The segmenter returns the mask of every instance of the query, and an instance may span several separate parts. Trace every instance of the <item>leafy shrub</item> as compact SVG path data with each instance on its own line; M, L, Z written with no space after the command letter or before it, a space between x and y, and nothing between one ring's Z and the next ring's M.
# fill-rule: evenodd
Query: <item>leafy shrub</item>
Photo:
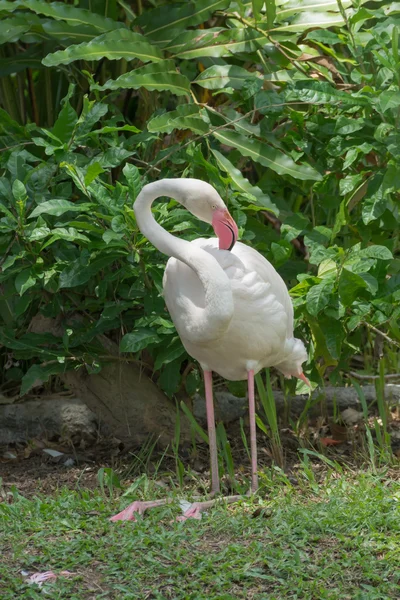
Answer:
M366 369L374 366L373 339L380 329L385 335L387 367L396 369L398 360L393 349L400 339L398 231L399 149L399 3L385 2L291 0L287 2L260 2L198 1L147 6L140 15L126 3L109 0L74 4L36 0L0 1L2 51L0 61L1 122L0 127L0 243L1 259L0 340L4 370L3 390L20 383L24 394L37 382L81 365L96 372L104 361L120 359L105 352L100 335L120 341L120 351L141 359L158 374L159 385L170 395L179 390L184 363L184 383L191 394L200 382L166 313L160 293L164 258L139 234L131 206L143 183L156 178L190 176L206 179L218 189L240 227L242 240L252 244L275 265L292 289L299 335L308 341L310 353L309 377L318 384L329 369L331 381L339 381L354 353L362 353ZM211 234L209 229L171 201L156 204L156 218L169 232L189 238ZM29 324L37 314L63 321L59 335L29 332Z

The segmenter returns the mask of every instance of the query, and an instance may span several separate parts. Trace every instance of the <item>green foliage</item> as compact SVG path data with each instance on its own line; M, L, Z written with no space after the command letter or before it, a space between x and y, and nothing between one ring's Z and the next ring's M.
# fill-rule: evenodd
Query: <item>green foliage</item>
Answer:
M332 383L340 380L355 352L363 355L366 369L375 367L371 350L377 329L398 343L400 261L398 256L399 126L400 94L398 35L400 20L398 2L331 1L243 2L197 0L187 3L143 3L143 10L115 0L69 3L24 0L0 3L0 267L0 337L3 367L10 356L21 365L3 376L6 389L22 384L22 392L64 370L84 366L92 373L111 357L102 344L103 334L118 342L123 355L157 372L159 385L171 396L178 391L187 358L160 297L164 259L138 232L131 204L144 183L156 178L190 176L207 179L226 200L240 228L243 242L250 243L274 264L290 286L294 302L298 336L304 338L311 352L308 372L313 383L320 383L328 371ZM160 202L155 207L156 218L169 232L190 239L211 231L172 202ZM28 327L38 315L56 320L55 335L32 332ZM192 393L200 384L195 369L185 380ZM389 352L386 367L398 368Z

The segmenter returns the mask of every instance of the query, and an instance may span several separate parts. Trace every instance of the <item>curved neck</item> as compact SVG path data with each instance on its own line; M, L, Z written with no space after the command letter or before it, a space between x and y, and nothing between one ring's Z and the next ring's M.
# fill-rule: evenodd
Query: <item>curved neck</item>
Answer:
M199 343L219 338L229 326L233 313L233 301L230 281L216 259L207 252L187 241L176 237L167 232L155 221L151 209L152 203L159 197L164 196L175 199L178 203L184 203L185 179L165 179L146 185L139 194L134 204L134 210L138 226L143 235L161 252L182 261L196 273L202 283L205 295L205 309L200 309L194 305L190 307L191 314L189 319L184 315L175 322L178 332L190 341Z

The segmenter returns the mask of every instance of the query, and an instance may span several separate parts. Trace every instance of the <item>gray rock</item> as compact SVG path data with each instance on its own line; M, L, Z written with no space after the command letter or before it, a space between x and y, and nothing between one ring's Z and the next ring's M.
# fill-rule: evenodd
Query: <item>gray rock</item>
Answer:
M237 397L227 391L214 392L214 400L216 420L225 422L226 423L237 420L245 415L248 409L248 403L247 398L243 398ZM206 410L205 399L197 393L193 398L193 413L196 419L202 423L206 423Z
M356 391L353 387L337 387L330 386L316 390L312 393L309 414L313 416L327 412L331 413L334 407L342 411L349 408L360 411L362 407ZM215 392L214 399L216 419L227 423L237 420L247 414L248 407L247 398L239 398L227 392ZM304 409L308 396L302 395L285 399L282 391L274 391L274 397L278 414L283 414L286 406L292 416L299 416ZM206 423L206 411L204 398L197 393L193 399L193 415L202 423ZM385 398L388 404L395 405L400 403L400 384L386 384L385 389ZM376 393L374 385L361 386L368 406L376 401Z
M0 405L0 444L7 444L26 441L35 437L46 437L50 439L58 435L68 436L95 437L98 427L95 415L82 401L77 398L54 397L45 399L31 400L26 402L6 405Z

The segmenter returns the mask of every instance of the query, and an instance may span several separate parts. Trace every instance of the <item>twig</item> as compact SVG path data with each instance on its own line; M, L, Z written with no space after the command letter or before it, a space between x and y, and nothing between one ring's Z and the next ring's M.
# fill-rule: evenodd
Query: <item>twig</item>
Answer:
M400 343L395 340L391 338L386 334L367 322L364 321L361 323L371 330L380 335L390 343L400 348Z
M11 146L7 146L3 148L0 148L0 152L3 152L11 149L21 147L19 146L34 145L35 143L31 141L27 141L25 142L21 142L17 144ZM39 159L38 160L39 162Z

